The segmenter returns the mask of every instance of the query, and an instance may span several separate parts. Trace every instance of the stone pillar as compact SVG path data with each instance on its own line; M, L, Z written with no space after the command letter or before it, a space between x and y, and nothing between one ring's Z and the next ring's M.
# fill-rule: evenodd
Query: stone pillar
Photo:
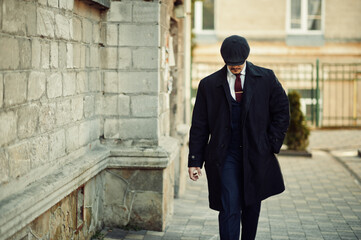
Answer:
M157 146L160 134L160 128L159 124L160 112L160 81L159 77L160 73L159 65L160 53L160 26L159 19L161 4L157 1L153 2L133 1L113 1L109 11L106 15L101 29L104 45L100 50L103 73L104 95L98 100L97 105L98 112L104 115L104 138L107 140L120 142L124 145L140 145Z
M174 162L179 161L179 145L177 140L169 137L170 131L170 118L169 83L170 77L169 58L173 56L169 53L170 25L170 18L173 12L173 1L112 1L110 9L103 17L101 29L102 44L100 54L103 71L102 76L104 94L96 100L96 112L104 116L104 138L102 143L112 148L109 168L104 173L105 178L104 223L108 226L136 226L144 229L159 230L164 230L168 219L173 211L174 185Z

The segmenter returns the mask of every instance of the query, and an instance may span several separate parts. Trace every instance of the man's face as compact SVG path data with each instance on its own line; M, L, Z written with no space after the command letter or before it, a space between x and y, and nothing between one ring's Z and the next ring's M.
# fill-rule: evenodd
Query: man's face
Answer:
M235 66L227 65L227 66L229 69L233 74L240 74L244 67L245 66L245 62L241 65L233 65Z

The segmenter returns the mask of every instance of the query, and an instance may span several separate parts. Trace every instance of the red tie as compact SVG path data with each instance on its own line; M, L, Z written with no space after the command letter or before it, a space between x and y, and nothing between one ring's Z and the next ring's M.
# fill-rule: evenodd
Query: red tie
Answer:
M240 102L242 98L243 88L242 90L242 85L240 77L240 74L235 74L236 76L235 87L235 91L236 101L239 102Z

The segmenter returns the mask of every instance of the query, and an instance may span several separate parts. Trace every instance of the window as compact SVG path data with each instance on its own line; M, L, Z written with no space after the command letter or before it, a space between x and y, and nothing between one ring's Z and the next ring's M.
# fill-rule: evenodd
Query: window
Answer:
M214 30L214 0L205 0L201 1L195 1L194 4L194 29L197 33L198 32L206 30Z
M287 25L288 32L292 34L304 34L321 33L323 29L322 24L322 20L323 4L322 0L289 0L289 11Z

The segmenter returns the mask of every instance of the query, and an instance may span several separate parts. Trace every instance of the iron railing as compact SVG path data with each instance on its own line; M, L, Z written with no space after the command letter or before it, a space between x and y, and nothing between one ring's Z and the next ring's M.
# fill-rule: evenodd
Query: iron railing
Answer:
M301 96L301 108L308 122L312 125L318 127L357 127L361 126L361 63L321 63L317 60L316 62L288 63L255 63L258 65L272 69L287 92L294 90L298 91ZM192 92L194 98L199 81L204 77L221 68L223 64L199 63L193 63L192 68Z

